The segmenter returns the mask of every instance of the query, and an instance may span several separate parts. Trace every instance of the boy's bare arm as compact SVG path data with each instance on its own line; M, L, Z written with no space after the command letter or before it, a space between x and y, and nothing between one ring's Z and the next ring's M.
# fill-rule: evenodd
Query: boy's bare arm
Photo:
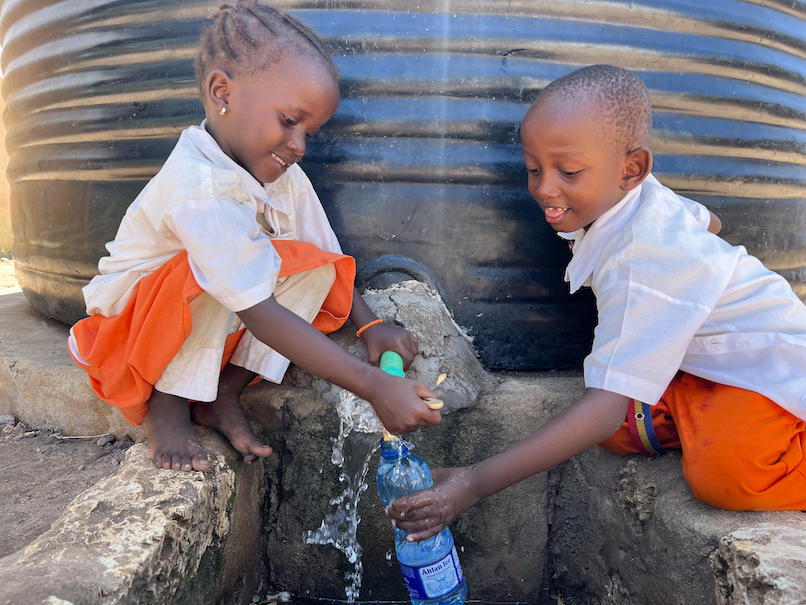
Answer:
M598 389L588 389L580 399L526 439L508 450L469 467L434 470L435 486L416 494L393 501L387 509L387 513L397 527L411 534L408 539L418 541L435 535L471 506L483 498L496 493L520 481L557 465L610 437L624 422L629 401L627 397Z
M371 403L386 428L394 433L405 434L422 427L439 424L441 417L439 411L429 410L421 398L436 397L434 393L419 382L392 376L350 354L294 313L278 303L273 296L266 300L248 309L238 312L239 317L254 336L305 370L352 392Z

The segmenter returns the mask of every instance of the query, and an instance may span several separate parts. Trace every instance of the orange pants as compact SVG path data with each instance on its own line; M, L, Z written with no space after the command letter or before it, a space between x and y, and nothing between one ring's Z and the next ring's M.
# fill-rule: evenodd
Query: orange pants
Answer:
M83 319L73 326L71 332L81 359L71 353L75 362L89 374L92 388L101 399L119 408L128 422L140 426L147 415L147 402L158 379L190 334L192 327L189 300L203 291L194 278L187 259L187 251L182 251L164 265L140 281L127 305L119 315L111 317L96 315ZM294 240L274 240L273 244L282 260L280 278L332 263L336 266L336 279L312 325L326 334L336 330L346 321L351 310L354 286L355 262L352 257L323 251L310 243ZM240 331L227 339L222 362L222 368L232 355L244 331Z
M698 499L720 508L730 510L806 510L806 424L767 398L754 392L715 383L681 372L673 380L658 404L652 408L652 419L656 436L663 448L682 450L681 463L685 479ZM621 428L600 446L620 455L640 452L632 441L627 421Z

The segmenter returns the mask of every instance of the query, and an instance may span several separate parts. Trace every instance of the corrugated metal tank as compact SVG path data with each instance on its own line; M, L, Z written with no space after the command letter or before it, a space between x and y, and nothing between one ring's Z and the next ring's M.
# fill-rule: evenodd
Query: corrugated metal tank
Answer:
M612 1L359 1L279 2L335 43L342 76L342 106L314 142L302 164L314 182L346 251L356 256L363 281L380 286L399 274L416 275L437 287L458 321L474 335L483 361L490 368L552 368L578 365L590 343L594 314L590 295L569 296L561 276L569 255L528 196L518 137L519 122L538 91L548 82L583 65L607 62L637 71L651 91L655 113L655 175L678 192L704 202L722 217L724 238L743 245L790 280L801 296L806 290L806 3L794 0ZM187 0L4 0L0 17L16 268L24 291L38 311L69 323L83 315L80 287L91 278L129 203L166 158L183 128L203 118L191 67L198 34L216 3Z

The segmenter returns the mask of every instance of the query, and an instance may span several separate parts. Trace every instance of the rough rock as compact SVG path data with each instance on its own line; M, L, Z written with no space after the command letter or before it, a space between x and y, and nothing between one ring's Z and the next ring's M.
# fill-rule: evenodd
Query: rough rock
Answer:
M720 539L717 550L710 556L716 579L716 600L719 605L799 605L806 602L806 518L799 525L782 525L775 523L765 523L735 531Z
M444 413L473 405L484 390L490 389L496 380L485 371L476 357L471 340L455 322L438 295L421 282L410 280L383 290L366 292L363 298L377 316L387 322L404 327L418 339L421 354L415 360L408 372L407 376L423 383L436 392L445 403ZM309 386L321 394L326 401L333 404L337 401L340 388L313 377L298 368L292 368L285 383L303 387ZM355 336L355 327L349 325L331 336L335 341L351 353L365 360L367 356L363 341Z
M211 469L206 473L155 470L145 444L132 446L119 472L80 494L46 533L24 548L0 560L0 583L4 603L19 605L32 603L131 604L220 602L224 597L236 602L257 587L261 545L253 530L260 522L259 507L252 505L264 495L260 463L244 469L231 449L212 433L204 431L203 443L211 459Z

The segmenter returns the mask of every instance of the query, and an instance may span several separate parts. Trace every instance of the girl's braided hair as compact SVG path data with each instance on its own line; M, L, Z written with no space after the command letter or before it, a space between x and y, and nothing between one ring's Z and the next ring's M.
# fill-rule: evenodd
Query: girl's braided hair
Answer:
M250 75L266 69L292 53L320 61L337 80L338 72L325 42L309 27L291 15L255 0L239 0L235 6L222 4L212 23L202 31L199 46L199 52L194 65L198 85L202 88L209 71L220 69L233 78L243 75Z

